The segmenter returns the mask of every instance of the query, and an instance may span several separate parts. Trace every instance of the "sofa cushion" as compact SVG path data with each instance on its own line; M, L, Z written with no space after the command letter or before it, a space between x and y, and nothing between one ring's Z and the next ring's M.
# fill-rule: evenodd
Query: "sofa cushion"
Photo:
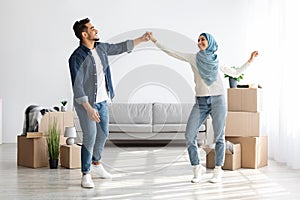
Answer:
M152 125L150 124L110 124L109 127L109 131L112 132L124 132L141 133L151 133L152 131Z
M153 125L153 132L159 133L160 132L185 132L186 126L185 124L157 124Z
M152 103L110 103L108 104L109 114L109 118L110 124L152 124Z
M158 124L186 124L192 108L194 104L190 103L154 103L153 108L153 122L155 125Z

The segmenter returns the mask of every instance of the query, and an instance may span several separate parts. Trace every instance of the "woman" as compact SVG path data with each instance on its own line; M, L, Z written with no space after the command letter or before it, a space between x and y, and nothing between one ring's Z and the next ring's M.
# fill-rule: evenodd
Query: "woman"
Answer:
M191 66L194 76L196 100L189 117L186 129L185 137L190 161L193 168L194 175L191 181L195 183L199 182L203 173L207 170L201 165L199 161L197 141L196 141L199 128L202 123L207 119L208 115L211 115L214 133L215 151L215 166L213 176L209 181L213 183L221 182L221 180L223 173L222 167L224 163L225 151L225 143L224 130L225 126L227 109L224 95L225 91L223 85L221 77L219 74L219 67L222 72L234 77L237 77L245 71L253 60L258 55L257 51L252 52L248 61L238 69L229 68L224 66L219 66L219 61L217 55L214 53L217 51L218 47L217 43L212 35L208 33L201 33L198 39L198 44L199 50L197 54L189 54L176 52L165 47L157 41L151 32L148 32L151 41L155 43L156 46L169 55L177 59L188 62Z

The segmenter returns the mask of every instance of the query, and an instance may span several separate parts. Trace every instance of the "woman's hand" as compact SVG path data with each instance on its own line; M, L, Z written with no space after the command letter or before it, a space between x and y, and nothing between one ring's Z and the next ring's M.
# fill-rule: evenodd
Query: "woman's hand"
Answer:
M152 42L156 43L157 40L154 36L152 32L147 32L147 33L149 37Z
M146 33L145 33L141 36L141 40L144 42L146 42L150 40L150 37L147 31Z
M250 59L249 57L248 63L251 63L254 59L254 58L258 56L258 51L253 51L251 54Z

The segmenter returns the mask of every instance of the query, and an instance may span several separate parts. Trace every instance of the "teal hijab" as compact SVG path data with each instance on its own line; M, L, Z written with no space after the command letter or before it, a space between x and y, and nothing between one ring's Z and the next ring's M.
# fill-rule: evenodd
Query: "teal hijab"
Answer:
M198 70L201 76L204 80L207 85L209 86L216 80L218 72L218 69L219 63L217 55L214 53L216 52L218 48L218 44L217 43L211 34L207 33L201 33L200 36L204 36L207 40L208 41L208 45L207 49L199 51L196 56L196 62Z

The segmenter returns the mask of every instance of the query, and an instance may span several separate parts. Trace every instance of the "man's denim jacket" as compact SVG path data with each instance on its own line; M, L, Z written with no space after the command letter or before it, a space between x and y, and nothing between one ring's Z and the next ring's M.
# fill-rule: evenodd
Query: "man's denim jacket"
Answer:
M71 76L75 103L81 104L87 102L89 102L92 107L96 102L97 88L97 74L95 61L89 48L80 43L79 47L74 51L69 59L69 65ZM98 54L102 63L103 69L105 76L106 82L106 86L109 93L111 100L114 96L114 91L112 82L111 77L110 67L108 61L108 56L120 54L124 52L129 52L133 49L134 45L132 40L128 40L117 44L112 44L97 42L95 42L95 47Z

